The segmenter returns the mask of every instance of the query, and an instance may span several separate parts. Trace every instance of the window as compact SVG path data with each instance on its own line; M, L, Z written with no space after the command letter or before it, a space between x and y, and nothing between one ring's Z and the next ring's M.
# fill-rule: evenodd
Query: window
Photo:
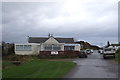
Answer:
M64 46L64 50L69 51L74 50L74 46Z
M27 51L31 50L31 45L24 45L24 50L29 50Z
M48 50L46 51L52 50L52 46L45 46L45 50Z
M60 50L60 47L58 46L53 46L53 50L56 51Z
M109 49L105 49L105 51L111 51L111 48L107 48Z
M16 45L16 51L28 51L32 50L32 46L30 45Z
M16 45L16 50L19 51L23 50L23 45Z
M61 49L60 46L56 45L46 45L45 48L46 51L59 51Z

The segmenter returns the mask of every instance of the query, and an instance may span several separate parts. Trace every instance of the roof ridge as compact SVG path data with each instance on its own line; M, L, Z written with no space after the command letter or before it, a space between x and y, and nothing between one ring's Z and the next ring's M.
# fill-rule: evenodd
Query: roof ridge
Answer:
M53 37L56 38L71 38L69 37Z
M43 43L50 38L48 37L29 37L29 42L32 43ZM52 37L55 39L60 43L73 43L74 42L74 38L70 38L60 37Z
M48 37L28 37L31 38L50 38ZM66 37L52 37L55 38L68 38L72 39L74 38Z
M47 37L28 37L31 38L49 38Z

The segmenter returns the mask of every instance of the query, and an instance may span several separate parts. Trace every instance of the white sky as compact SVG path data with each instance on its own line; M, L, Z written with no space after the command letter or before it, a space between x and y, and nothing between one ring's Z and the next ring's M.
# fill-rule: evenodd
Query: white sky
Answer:
M55 1L47 0L46 2L42 0L41 2L32 2L33 0L30 2L24 0L22 0L26 2L3 2L2 5L2 18L3 36L3 40L7 42L11 42L20 43L27 42L27 36L39 36L39 37L43 36L47 37L48 33L52 33L53 35L54 36L59 37L57 36L64 37L73 37L77 39L78 40L82 40L90 42L92 44L100 45L103 44L103 45L108 41L110 41L112 43L116 43L118 40L118 0L65 0L59 1L57 0L57 2L54 0ZM9 0L5 0L7 1Z

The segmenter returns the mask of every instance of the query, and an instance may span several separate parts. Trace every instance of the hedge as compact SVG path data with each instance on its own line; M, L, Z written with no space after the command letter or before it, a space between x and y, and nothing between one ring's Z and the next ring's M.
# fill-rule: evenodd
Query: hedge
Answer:
M43 59L44 57L44 59L47 58L74 58L78 57L79 51L58 51L58 54L51 54L51 51L40 51L38 56L40 56L38 57Z

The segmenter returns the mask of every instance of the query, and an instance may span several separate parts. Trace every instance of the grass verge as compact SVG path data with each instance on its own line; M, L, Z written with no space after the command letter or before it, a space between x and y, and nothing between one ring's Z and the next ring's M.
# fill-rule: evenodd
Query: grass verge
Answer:
M120 64L120 53L119 51L116 55L116 59Z
M3 69L3 74L2 72L3 78L59 78L63 77L66 73L76 65L75 63L66 61L47 61L35 60L31 60L33 61L28 61L24 63L19 66L12 66L8 68Z

